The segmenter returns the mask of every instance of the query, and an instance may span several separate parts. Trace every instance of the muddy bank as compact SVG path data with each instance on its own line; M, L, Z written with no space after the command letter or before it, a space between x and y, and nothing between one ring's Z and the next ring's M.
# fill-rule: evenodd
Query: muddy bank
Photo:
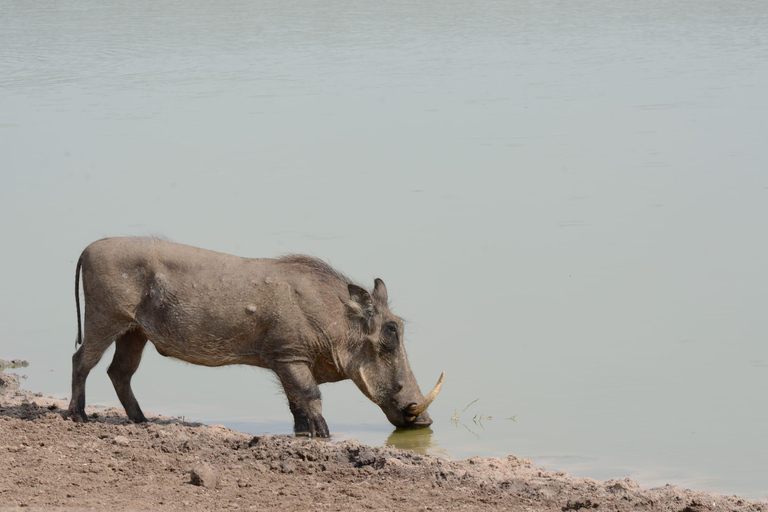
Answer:
M281 436L251 436L219 426L208 426L149 414L148 424L132 424L120 410L87 411L92 420L83 426L64 419L65 401L18 389L18 379L2 372L4 386L0 390L0 507L54 510L60 508L136 510L275 509L347 510L352 509L401 510L445 510L449 509L533 511L603 510L620 511L768 511L766 503L688 490L672 486L644 490L629 479L603 482L535 468L528 460L514 457L452 461L387 447L368 447L353 441L334 443Z

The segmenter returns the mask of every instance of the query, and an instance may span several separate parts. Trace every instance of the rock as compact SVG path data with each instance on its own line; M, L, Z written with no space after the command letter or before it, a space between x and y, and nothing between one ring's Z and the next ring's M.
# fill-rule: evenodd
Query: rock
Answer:
M371 449L365 449L360 452L359 459L360 465L367 465L372 464L375 460L375 455Z
M295 470L295 465L289 461L283 461L280 466L282 472L285 473L293 473Z
M7 368L14 368L27 367L29 364L26 360L14 359L9 361L0 359L0 369Z
M117 436L113 438L113 444L124 447L130 446L130 439L124 436Z
M624 478L626 479L620 480L616 479L605 482L605 487L608 491L613 493L626 492L640 488L638 484L628 478Z
M218 485L220 481L220 474L208 464L204 462L200 462L193 467L190 472L191 479L191 483L195 485L204 487L208 489L215 489Z
M10 391L15 391L20 387L19 380L19 376L15 374L10 374L0 373L0 388L6 388Z

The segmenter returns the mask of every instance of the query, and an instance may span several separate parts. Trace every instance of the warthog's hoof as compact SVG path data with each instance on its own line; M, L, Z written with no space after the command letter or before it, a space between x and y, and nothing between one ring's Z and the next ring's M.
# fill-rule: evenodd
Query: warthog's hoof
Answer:
M86 423L90 421L84 411L73 411L69 410L68 415L74 423Z
M144 416L142 412L134 413L128 413L126 410L128 418L134 423L145 423L149 420Z
M320 438L329 438L330 434L326 422L322 416L318 416L311 419L304 417L298 419L294 424L294 432L297 437Z

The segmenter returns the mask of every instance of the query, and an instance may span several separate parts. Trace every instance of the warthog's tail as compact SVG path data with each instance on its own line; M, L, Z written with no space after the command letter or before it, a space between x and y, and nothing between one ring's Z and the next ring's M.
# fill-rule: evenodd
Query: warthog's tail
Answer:
M79 294L80 273L81 271L83 257L81 253L80 259L79 257L76 268L75 281L75 294L77 317L78 330L77 334L76 343L76 347L82 343L82 331L81 316Z

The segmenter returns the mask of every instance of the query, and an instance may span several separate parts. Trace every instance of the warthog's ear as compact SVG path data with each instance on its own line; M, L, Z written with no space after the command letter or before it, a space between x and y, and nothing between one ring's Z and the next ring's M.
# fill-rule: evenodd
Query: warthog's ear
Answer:
M388 301L388 295L386 286L382 279L376 278L375 281L375 286L372 295L373 299L380 304L387 305Z
M374 313L373 299L367 291L357 285L349 284L348 289L350 296L350 300L347 304L348 308L352 311L354 315L359 317L364 320L367 326L369 326Z

